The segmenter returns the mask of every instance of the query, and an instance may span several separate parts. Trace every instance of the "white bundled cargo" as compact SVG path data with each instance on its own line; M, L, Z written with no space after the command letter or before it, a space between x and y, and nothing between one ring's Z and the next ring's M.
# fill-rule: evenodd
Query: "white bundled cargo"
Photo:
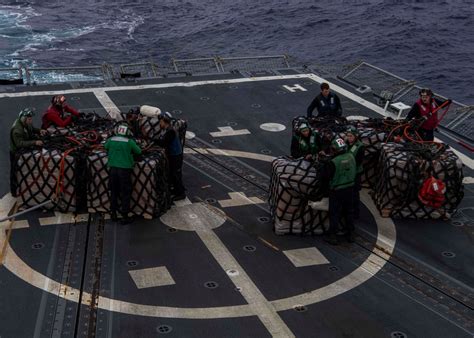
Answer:
M309 199L319 198L321 185L320 186L317 171L311 162L302 159L294 160L287 158L277 158L272 163L272 172L269 201L274 227L275 233L280 235L290 233L322 233L323 224L327 216L327 211L314 209L308 203Z

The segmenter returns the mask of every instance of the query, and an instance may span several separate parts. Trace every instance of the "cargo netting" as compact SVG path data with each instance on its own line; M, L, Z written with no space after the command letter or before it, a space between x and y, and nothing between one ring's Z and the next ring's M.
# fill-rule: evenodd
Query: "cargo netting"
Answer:
M18 191L22 202L20 208L29 208L49 200L53 202L49 208L63 212L79 212L85 210L92 212L109 212L110 196L108 181L107 155L102 144L112 135L116 122L108 118L104 118L94 113L88 113L75 121L74 125L66 128L49 127L43 146L19 153L17 157L17 177L19 185ZM153 143L160 135L158 118L154 117L140 116L139 122L141 133L134 138L144 151L136 160L132 176L133 187L131 201L131 213L148 218L157 217L168 209L171 204L167 173L168 165L164 150ZM187 127L186 120L172 119L172 126L177 131L183 146Z
M386 119L347 120L343 118L308 118L300 116L292 120L293 136L297 133L301 123L309 124L313 130L319 134L321 150L327 150L333 138L337 136L345 138L349 126L357 128L360 140L364 145L363 172L361 176L362 185L374 192L373 196L380 213L385 217L414 218L449 218L456 210L463 197L462 174L462 163L454 152L441 143L421 141L416 131L420 121L413 121ZM325 154L318 154L310 161L288 157L277 158L273 160L269 200L274 229L277 234L294 233L302 234L309 233L320 233L326 228L328 213L323 198L328 196L327 182L321 182L319 171L329 159ZM434 209L422 203L418 197L418 193L428 174L446 184L446 190L442 207Z

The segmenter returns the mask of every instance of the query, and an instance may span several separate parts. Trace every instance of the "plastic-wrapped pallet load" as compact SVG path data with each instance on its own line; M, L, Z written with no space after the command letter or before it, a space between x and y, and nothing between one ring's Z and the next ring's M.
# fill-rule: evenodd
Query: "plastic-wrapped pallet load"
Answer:
M147 218L154 218L165 212L169 207L171 203L166 174L166 168L167 166L166 157L163 152L158 150L148 156L143 158L135 163L134 169L132 175L132 193L130 207L132 213ZM89 156L87 160L87 165L90 179L88 185L88 212L110 212L109 172L107 165L107 153L103 151L94 151Z
M274 228L275 233L280 235L291 233L321 233L323 224L327 217L327 212L313 209L308 203L309 199L315 200L322 198L322 193L317 171L309 161L301 160L294 160L287 158L277 158L272 163L272 171L269 201Z
M463 198L463 184L462 161L449 149L443 149L434 156L423 156L423 150L413 149L413 145L409 148L403 145L394 143L386 143L382 147L378 168L379 178L376 186L374 198L377 206L381 213L385 217L427 219L450 218ZM437 208L428 205L420 199L420 191L425 181L431 177L439 181L441 185L445 185L446 190L442 190L444 203Z
M57 192L60 192L59 197L55 205L57 210L64 212L70 212L75 211L76 207L75 181L76 179L76 163L74 157L63 153L58 150L39 149L21 153L18 158L17 163L17 178L19 186L19 193L21 200L21 208L29 208L55 198Z

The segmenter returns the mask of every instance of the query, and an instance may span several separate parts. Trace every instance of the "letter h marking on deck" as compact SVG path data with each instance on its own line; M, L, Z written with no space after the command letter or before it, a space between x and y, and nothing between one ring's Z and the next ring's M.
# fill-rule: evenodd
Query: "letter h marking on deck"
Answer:
M304 92L308 90L306 89L300 85L298 84L296 84L292 86L287 85L283 85L284 88L289 91L293 93L299 90Z

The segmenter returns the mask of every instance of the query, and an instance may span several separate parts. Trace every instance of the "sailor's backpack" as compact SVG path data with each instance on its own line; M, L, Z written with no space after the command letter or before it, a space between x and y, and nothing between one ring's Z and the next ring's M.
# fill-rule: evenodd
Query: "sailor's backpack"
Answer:
M419 200L425 205L436 209L440 208L445 202L445 197L446 187L442 180L437 179L431 176L425 180L422 185L419 191L418 196Z

